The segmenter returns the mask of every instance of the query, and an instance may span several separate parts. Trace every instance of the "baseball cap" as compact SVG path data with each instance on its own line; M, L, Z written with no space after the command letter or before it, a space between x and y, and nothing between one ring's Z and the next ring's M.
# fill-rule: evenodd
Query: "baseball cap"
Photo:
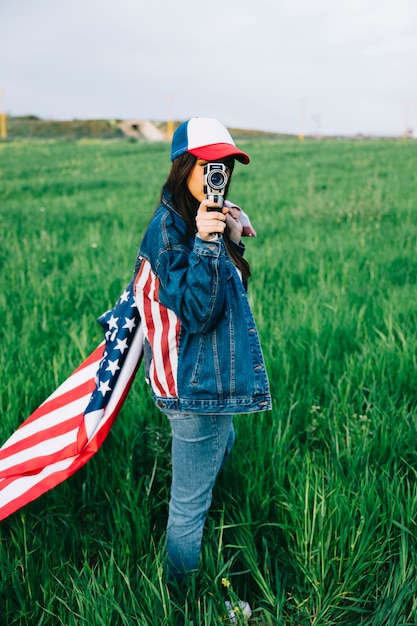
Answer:
M201 159L209 161L214 161L232 156L244 164L248 164L250 160L249 156L237 148L228 130L220 122L213 118L195 117L181 124L176 130L172 138L171 160L173 160L182 154L188 152Z

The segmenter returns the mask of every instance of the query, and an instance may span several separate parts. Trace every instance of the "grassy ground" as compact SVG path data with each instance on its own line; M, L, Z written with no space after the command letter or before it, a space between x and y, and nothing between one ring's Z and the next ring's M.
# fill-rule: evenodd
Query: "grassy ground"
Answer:
M250 212L259 237L246 243L253 273L250 295L262 340L274 398L274 411L263 415L236 417L237 447L217 484L205 537L201 576L191 583L181 604L161 583L163 539L170 479L168 426L151 401L140 371L116 424L98 454L72 478L0 524L0 614L5 625L208 625L221 623L224 597L245 596L255 608L250 624L302 626L395 626L417 624L416 337L417 230L415 226L417 142L299 142L247 142L252 165L236 168L231 197ZM101 339L95 319L114 302L130 278L137 248L169 168L169 146L97 141L79 142L23 142L0 145L0 288L1 334L0 441L4 440L82 360Z

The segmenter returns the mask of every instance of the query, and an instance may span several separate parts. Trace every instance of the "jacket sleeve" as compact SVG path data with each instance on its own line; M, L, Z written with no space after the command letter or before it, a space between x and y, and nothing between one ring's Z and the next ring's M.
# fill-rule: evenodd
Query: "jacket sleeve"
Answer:
M245 244L241 241L238 243L231 241L230 243L231 245L240 256L243 257L245 252L246 248Z
M146 237L142 244L140 252L148 259L158 280L158 291L157 298L162 304L175 313L185 328L191 333L209 333L214 327L219 317L224 314L226 299L226 285L231 276L231 262L225 248L223 238L207 242L196 236L194 240L182 241L174 235L169 242L160 231L158 236L154 231L150 238Z
M193 247L191 251L180 245L169 248L160 253L155 263L155 272L160 281L158 298L163 305L174 311L186 329L192 333L203 333L210 332L215 325L218 318L223 314L226 296L225 286L230 272L227 268L227 257L222 237L215 241L205 242L196 235Z

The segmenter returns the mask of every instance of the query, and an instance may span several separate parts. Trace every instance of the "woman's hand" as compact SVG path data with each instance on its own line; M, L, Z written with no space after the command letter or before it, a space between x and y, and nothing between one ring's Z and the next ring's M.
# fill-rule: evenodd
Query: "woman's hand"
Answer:
M200 204L196 217L197 234L201 240L208 241L213 240L214 235L217 234L222 235L226 228L226 224L227 216L222 213L221 207L217 205L210 200L204 199ZM207 206L218 206L218 210L212 211L207 210ZM225 207L222 211L229 211Z
M226 230L231 240L236 243L240 242L243 230L243 226L239 219L240 211L239 207L232 206L230 207L223 207L223 212L226 217Z
M197 231L199 238L206 241L212 240L215 234L221 235L226 231L232 241L239 244L242 235L243 227L239 219L240 209L234 206L228 207L218 208L218 211L208 211L207 207L219 206L209 200L205 199L200 204L196 217Z

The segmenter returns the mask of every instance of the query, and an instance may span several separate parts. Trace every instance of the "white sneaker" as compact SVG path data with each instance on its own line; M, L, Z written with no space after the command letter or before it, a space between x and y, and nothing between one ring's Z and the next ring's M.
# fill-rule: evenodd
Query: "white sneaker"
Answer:
M229 618L231 624L237 623L237 615L242 615L246 620L250 618L252 613L249 603L245 601L239 601L236 605L232 606L231 602L227 601L225 603Z

